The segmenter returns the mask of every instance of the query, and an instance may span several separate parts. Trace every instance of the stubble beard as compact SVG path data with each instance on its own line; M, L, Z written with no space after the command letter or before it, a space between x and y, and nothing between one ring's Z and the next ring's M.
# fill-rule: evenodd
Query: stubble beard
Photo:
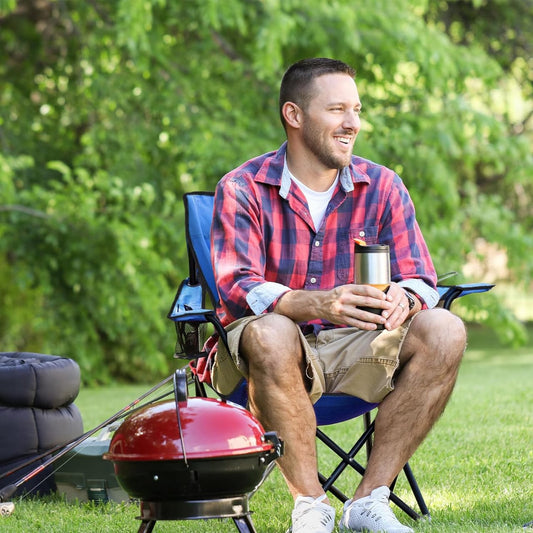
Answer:
M303 141L310 150L325 168L339 170L349 165L351 161L352 154L351 152L344 155L335 154L334 147L323 141L320 131L313 127L308 127L303 130Z

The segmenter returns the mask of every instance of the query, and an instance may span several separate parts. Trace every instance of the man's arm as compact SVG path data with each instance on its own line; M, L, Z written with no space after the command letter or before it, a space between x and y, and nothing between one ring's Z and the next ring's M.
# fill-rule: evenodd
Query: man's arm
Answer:
M402 323L422 309L422 304L418 298L414 298L414 306L409 310L409 301L403 288L395 283L391 283L389 290L385 293L369 285L343 285L329 291L313 291L295 290L286 292L279 300L273 311L284 315L297 322L305 322L317 319L324 319L334 324L355 327L366 330L374 330L378 324L383 324L388 331L399 327ZM363 311L360 307L382 308L383 312L379 315Z

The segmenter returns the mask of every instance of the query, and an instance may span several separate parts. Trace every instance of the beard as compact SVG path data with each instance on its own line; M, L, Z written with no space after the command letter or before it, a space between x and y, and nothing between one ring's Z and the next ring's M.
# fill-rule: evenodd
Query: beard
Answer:
M336 153L334 144L335 140L324 141L322 135L324 130L320 130L313 125L309 124L303 129L303 140L306 146L315 156L325 168L339 170L349 165L351 162L352 153Z

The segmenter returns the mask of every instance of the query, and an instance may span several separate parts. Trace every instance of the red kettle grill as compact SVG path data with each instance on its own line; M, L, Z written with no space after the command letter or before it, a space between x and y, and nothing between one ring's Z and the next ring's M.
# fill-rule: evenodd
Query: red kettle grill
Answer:
M240 532L255 533L248 505L249 498L259 487L283 452L283 444L274 432L267 433L249 411L231 402L209 398L188 398L186 370L177 370L174 376L175 399L153 403L130 415L115 432L104 459L112 461L118 482L131 498L141 499L141 524L138 533L150 533L158 520L172 520L222 518L232 518Z

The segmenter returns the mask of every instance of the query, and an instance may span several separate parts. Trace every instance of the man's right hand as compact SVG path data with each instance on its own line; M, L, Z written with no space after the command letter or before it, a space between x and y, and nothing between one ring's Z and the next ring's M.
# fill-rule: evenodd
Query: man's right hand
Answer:
M348 284L337 287L329 291L317 291L295 290L289 291L282 296L275 307L274 312L287 316L296 322L304 322L316 319L326 320L337 325L344 325L366 330L373 330L386 323L386 318L380 314L376 314L362 310L361 307L378 308L391 313L394 307L390 297L382 291L369 285Z

